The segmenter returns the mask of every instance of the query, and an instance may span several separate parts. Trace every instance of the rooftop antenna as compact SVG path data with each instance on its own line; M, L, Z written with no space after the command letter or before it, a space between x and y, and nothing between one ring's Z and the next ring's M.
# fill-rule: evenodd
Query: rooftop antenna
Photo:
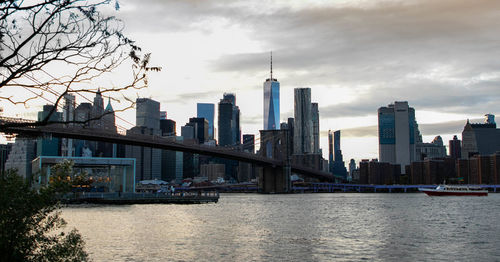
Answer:
M270 79L271 83L273 80L273 78L272 73L273 75L272 66L272 50L270 53Z

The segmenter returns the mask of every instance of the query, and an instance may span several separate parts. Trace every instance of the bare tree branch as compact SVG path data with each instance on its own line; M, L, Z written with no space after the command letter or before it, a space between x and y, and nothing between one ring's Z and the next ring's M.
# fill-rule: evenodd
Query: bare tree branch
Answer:
M49 120L64 96L70 93L82 94L87 93L96 93L96 88L91 84L106 76L128 61L132 64L130 81L119 86L102 87L100 91L113 97L128 89L139 89L147 87L147 73L161 71L160 67L149 66L150 54L141 55L141 48L132 40L122 34L123 26L121 21L112 16L104 16L101 10L109 6L109 0L42 0L36 1L8 0L0 2L0 92L15 94L0 96L0 100L6 101L12 104L26 104L41 98L46 99L51 96L55 106L53 111L43 119L39 121L39 125L50 124ZM19 89L33 90L26 96L15 96L20 93ZM65 70L54 70L54 68L62 65ZM133 106L132 103L124 108Z

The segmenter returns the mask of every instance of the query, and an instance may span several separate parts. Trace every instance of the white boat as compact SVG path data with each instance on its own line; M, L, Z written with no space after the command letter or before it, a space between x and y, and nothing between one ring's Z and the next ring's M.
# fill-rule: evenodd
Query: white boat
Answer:
M438 185L435 189L423 188L419 188L419 191L423 192L430 196L488 196L488 190L485 190L478 187L465 186L457 185L446 185Z

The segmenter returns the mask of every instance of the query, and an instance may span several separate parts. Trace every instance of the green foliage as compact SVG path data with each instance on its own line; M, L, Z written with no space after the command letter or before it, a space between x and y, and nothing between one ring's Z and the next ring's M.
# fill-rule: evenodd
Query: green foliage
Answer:
M80 234L74 229L68 233L61 229L67 224L60 216L60 205L56 197L69 191L71 184L67 177L72 168L72 163L67 161L53 167L53 177L50 184L37 190L32 189L29 184L14 171L10 170L0 180L0 261L88 261L88 256L84 249L84 242Z

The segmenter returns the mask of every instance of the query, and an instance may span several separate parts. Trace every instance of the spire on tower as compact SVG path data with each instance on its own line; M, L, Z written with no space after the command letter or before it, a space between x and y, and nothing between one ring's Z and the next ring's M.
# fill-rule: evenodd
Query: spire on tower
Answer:
M273 77L272 74L273 74L272 67L272 50L270 53L270 80L273 81Z

